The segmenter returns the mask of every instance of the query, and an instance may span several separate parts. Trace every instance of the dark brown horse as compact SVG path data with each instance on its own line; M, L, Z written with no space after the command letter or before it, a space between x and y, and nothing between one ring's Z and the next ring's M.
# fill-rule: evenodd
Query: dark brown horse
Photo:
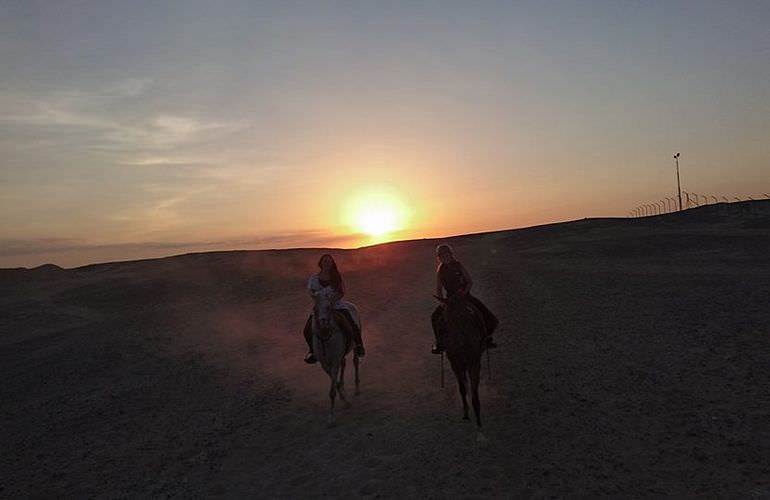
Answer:
M471 400L476 418L477 432L477 441L487 441L481 431L482 427L480 405L478 390L480 375L483 335L485 331L485 326L482 314L471 302L463 297L454 297L447 299L435 297L444 304L444 315L447 332L445 342L446 353L458 383L458 388L463 402L463 419L469 419L469 409L467 399L466 380L470 380Z

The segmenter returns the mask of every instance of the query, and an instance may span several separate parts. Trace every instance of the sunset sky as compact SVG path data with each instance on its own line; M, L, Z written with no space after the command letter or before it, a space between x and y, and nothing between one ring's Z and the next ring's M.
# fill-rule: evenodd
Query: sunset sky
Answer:
M556 1L403 1L214 2L64 1L3 1L0 13L0 267L33 266L48 262L65 266L211 250L333 246L354 247L382 240L428 237L519 227L592 216L624 216L639 203L656 201L677 191L673 154L679 151L683 190L706 194L757 198L770 191L770 2Z

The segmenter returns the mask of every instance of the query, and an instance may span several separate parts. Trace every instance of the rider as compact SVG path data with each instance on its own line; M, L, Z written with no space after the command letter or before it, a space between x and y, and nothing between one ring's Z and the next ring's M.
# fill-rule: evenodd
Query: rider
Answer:
M439 261L437 270L436 295L443 298L445 288L447 298L464 296L481 312L486 328L485 344L488 349L496 347L492 335L499 323L498 319L480 300L469 293L472 285L472 279L465 268L454 256L451 246L447 244L441 244L436 247L436 254ZM430 315L436 341L431 351L435 355L443 352L445 347L444 342L446 331L446 324L443 313L443 305L441 305Z
M360 357L365 356L365 350L363 345L360 324L360 318L356 306L350 302L342 300L344 293L344 283L335 261L331 255L325 253L319 260L318 264L320 271L309 278L308 289L311 297L315 298L316 294L321 293L332 292L336 298L335 309L343 313L353 329L353 339L355 343L355 353ZM315 363L317 360L313 353L312 336L312 313L306 323L304 330L304 336L307 342L309 350L304 359L306 363Z

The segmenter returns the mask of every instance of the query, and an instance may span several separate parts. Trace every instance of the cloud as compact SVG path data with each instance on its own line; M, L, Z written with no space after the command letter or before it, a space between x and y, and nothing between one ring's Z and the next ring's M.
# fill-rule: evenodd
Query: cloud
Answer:
M221 138L225 135L244 128L245 124L215 120L206 120L195 117L169 113L149 112L143 117L130 117L120 105L122 100L142 94L151 83L149 78L131 78L113 83L102 89L90 93L77 90L56 90L33 95L24 92L0 91L0 121L8 123L33 127L46 127L46 134L56 133L50 129L85 129L90 133L84 145L87 149L107 151L138 151L170 149L195 143L204 137L208 140Z
M31 239L0 239L0 256L9 256L30 255L63 252L105 250L112 250L153 249L158 250L214 246L218 242L155 242L151 241L131 243L99 244L92 244L81 238L33 238Z
M124 165L147 166L199 166L208 165L208 163L199 161L201 159L192 159L184 157L178 157L151 156L147 157L140 157L118 161L119 163Z
M202 185L187 185L152 183L146 183L139 188L144 193L141 203L121 209L106 216L109 220L122 224L124 237L134 237L138 238L149 233L161 233L171 231L190 224L190 219L185 216L185 209L189 200L199 201L202 196L216 191L216 186L210 184ZM134 226L137 232L130 234L125 224L133 222L139 224Z
M153 118L152 123L152 127L147 130L149 141L157 146L181 144L189 141L205 133L210 133L215 131L222 132L234 131L238 129L239 125L235 123L226 123L213 121L209 122L198 121L189 117L161 114Z
M105 88L104 94L106 97L121 98L135 97L143 93L152 83L152 79L148 78L128 78L123 80L115 82Z
M144 241L104 244L89 242L82 238L39 238L17 239L0 239L0 256L4 257L73 252L86 252L101 251L113 254L125 251L127 255L136 250L149 251L156 250L165 251L224 250L247 249L266 249L284 247L337 245L341 242L345 241L345 237L341 237L322 230L306 230L304 231L294 231L258 236L245 236L234 238L206 241Z

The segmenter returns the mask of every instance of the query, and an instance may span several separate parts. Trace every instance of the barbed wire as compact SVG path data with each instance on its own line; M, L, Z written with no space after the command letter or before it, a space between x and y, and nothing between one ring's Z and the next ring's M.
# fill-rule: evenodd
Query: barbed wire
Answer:
M631 210L628 214L629 217L643 217L663 214L707 206L715 207L717 215L719 212L719 205L728 205L738 202L744 202L761 201L765 199L770 199L770 194L766 193L761 194L765 198L748 196L743 199L736 197L718 196L710 194L707 195L691 192L682 191L683 197L681 209L678 205L678 201L676 197L664 197L657 201L650 203L644 203ZM730 208L728 206L725 212L729 213ZM750 204L752 208L752 214L754 209L754 204Z

